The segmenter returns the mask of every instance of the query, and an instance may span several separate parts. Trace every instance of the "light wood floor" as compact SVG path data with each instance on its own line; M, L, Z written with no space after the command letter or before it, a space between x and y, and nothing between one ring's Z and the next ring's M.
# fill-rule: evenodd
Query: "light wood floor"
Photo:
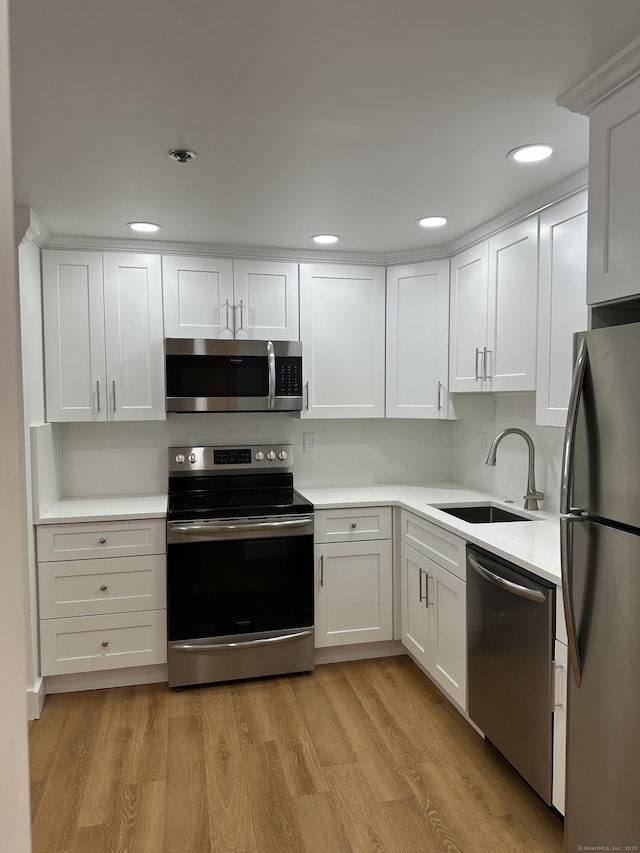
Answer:
M491 746L483 742L407 657L320 666L311 674L213 686L177 693L160 684L48 696L41 719L30 724L33 836L33 853L147 853L344 853L398 853L526 851L548 853L562 850L562 823L523 782Z

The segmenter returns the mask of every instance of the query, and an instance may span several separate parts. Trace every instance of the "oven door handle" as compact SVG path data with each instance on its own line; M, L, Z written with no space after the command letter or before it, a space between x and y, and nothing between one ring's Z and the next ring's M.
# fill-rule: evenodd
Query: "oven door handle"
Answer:
M218 522L186 525L174 524L170 527L170 532L198 535L209 535L217 531L247 531L258 530L268 528L294 528L311 524L313 520L311 516L304 516L302 517L288 520L249 522L222 523Z
M200 643L196 642L177 644L171 644L171 651L190 652L203 651L230 650L276 644L304 638L311 636L312 632L309 630L305 630L288 634L246 641L225 643Z

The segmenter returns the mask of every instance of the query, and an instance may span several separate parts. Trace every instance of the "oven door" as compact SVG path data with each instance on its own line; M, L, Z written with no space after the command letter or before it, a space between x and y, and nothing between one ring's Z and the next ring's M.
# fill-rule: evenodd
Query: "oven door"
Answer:
M167 597L170 687L313 669L314 584L313 579L313 517L305 515L239 519L226 519L202 522L168 522Z

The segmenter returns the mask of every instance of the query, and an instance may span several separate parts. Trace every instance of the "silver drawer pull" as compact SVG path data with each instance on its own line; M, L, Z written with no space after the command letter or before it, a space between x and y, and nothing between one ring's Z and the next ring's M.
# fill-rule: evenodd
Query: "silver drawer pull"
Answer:
M107 540L105 537L100 537L99 539L99 543L102 544L106 544Z
M102 584L100 587L100 590L103 592L107 591L108 587L106 584Z
M103 640L101 644L103 648L107 648L109 645L109 641L107 640Z
M353 529L357 528L357 522L353 521L351 523L351 528Z

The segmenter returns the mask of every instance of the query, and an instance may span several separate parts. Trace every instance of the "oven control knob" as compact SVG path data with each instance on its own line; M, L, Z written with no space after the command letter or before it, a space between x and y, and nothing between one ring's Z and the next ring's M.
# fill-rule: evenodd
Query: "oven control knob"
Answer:
M283 461L287 459L288 458L288 454L285 450L281 450L278 454L278 458Z
M191 463L195 463L197 458L195 453L190 453L188 457L188 461Z
M184 454L180 453L176 455L175 459L176 463L180 463L178 464L184 463L185 459L185 458Z
M276 457L276 456L275 452L271 450L272 451L268 451L267 455L267 459L270 461L273 461Z
M258 451L255 455L255 460L258 461L263 461L265 457L265 455L262 451Z

